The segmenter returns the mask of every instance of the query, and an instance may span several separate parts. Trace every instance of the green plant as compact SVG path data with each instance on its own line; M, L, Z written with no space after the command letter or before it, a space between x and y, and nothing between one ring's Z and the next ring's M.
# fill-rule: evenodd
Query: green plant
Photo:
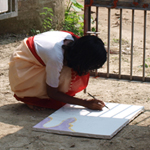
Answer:
M45 7L43 8L44 10L45 11L39 14L43 16L43 20L42 24L44 29L42 30L47 31L52 29L52 22L53 12L52 8Z
M150 65L147 65L145 62L145 68L146 68L150 67ZM141 67L143 67L143 65L138 66Z
M70 31L79 36L83 36L84 34L84 18L83 20L84 16L83 13L81 13L83 9L83 5L77 2L77 0L68 0L67 3L67 5L65 11L65 18L63 24L62 30ZM52 27L52 22L53 12L52 8L44 7L44 12L43 12L39 14L43 16L42 25L43 23L43 29L44 31L53 30L51 29L55 30L56 28L57 27ZM93 26L91 30L94 32L96 31L94 27ZM94 23L93 19L92 18L91 21L93 25ZM34 31L35 32L31 31L36 34L36 32Z
M69 0L67 4L67 6L65 10L65 19L63 25L63 30L65 30L70 31L79 36L83 36L84 32L83 30L84 26L83 15L78 12L81 12L83 7L83 6L75 0Z
M119 43L119 39L115 39L114 37L113 42L115 43Z
M36 35L40 33L41 33L40 30L31 29L30 32L31 35Z
M145 68L149 68L150 66L150 65L147 64L149 63L146 63L147 62L150 62L150 58L148 58L145 60L146 62L145 61ZM138 67L143 67L143 65L141 65Z

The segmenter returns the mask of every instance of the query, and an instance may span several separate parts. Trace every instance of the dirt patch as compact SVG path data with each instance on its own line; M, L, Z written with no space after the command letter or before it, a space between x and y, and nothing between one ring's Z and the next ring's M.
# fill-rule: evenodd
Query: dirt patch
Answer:
M141 105L145 107L145 111L122 130L113 138L110 140L97 139L80 137L66 136L40 132L36 132L32 130L33 126L49 115L55 111L49 110L36 111L30 110L27 106L20 102L16 101L10 89L8 78L8 67L9 59L11 54L17 47L25 36L17 35L6 35L0 38L0 98L0 125L1 129L0 134L0 150L23 150L27 149L34 150L68 150L72 149L77 150L135 150L150 150L150 96L149 92L150 87L150 83L134 82L125 81L99 78L95 78L91 77L88 85L87 90L98 98L106 102L114 102L126 104ZM143 64L141 63L142 47L143 34L141 28L143 29L143 23L139 20L143 19L143 14L141 11L137 11L136 17L137 17L135 21L136 25L135 29L137 32L135 35L135 39L134 56L136 61L134 63L134 74L140 74L140 68L137 67ZM123 17L124 33L124 43L123 47L127 52L130 47L130 42L131 38L130 34L131 22L131 13L128 9ZM118 36L118 19L115 14L119 14L118 10L113 10L112 15L114 17L113 22L111 29L112 39L111 49L115 47L118 52L117 34ZM101 33L100 36L104 41L107 45L107 31L106 27L107 21L107 12L102 8L100 12L101 15L99 24ZM122 67L124 73L129 74L128 66L130 61L130 55L122 54L123 60ZM119 71L117 68L118 54L112 54L110 63L111 67L111 72ZM149 65L150 49L150 35L148 35L147 42L147 64ZM84 98L90 98L86 93L81 92L75 96L79 97ZM148 67L146 71L146 75L149 76L149 67ZM106 71L106 66L105 64L101 71ZM150 25L147 28L149 34ZM150 14L148 14L149 20L150 22Z

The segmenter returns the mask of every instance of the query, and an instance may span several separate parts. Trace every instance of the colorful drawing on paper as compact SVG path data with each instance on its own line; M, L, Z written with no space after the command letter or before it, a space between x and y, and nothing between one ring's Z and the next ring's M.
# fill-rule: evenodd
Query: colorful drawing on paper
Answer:
M74 130L70 127L74 126L71 124L76 121L76 118L75 117L69 118L60 122L58 125L50 126L49 127L50 121L54 118L50 117L45 118L42 122L41 121L38 125L38 127L43 128L54 130L70 131L74 132Z
M34 126L33 129L37 131L43 131L53 133L64 134L68 135L81 136L99 138L110 139L115 135L132 120L144 110L143 106L130 105L114 103L108 103L106 104L110 109L105 108L101 111L94 110L90 110L81 106L75 105L71 105L67 104Z

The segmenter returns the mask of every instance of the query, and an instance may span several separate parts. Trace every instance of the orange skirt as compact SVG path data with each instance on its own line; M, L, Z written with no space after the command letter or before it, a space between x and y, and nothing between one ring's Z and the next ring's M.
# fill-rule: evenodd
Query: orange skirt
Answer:
M42 65L31 52L26 43L27 39L26 38L12 55L10 59L9 68L9 78L11 89L14 93L14 95L16 99L25 103L29 105L32 105L40 107L55 109L62 107L65 103L51 99L48 96L46 90L46 75L45 66ZM60 76L60 80L58 90L66 94L72 96L86 88L89 78L89 74L82 76L78 76L71 68L64 66L61 72Z

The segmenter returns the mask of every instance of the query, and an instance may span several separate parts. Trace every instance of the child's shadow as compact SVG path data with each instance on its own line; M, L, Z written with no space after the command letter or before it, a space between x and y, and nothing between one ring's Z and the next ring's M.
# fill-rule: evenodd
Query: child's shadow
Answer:
M34 139L44 134L41 132L36 132L31 129L33 129L32 127L41 121L55 111L55 110L48 109L37 111L32 110L28 108L25 104L19 103L17 104L13 104L5 105L0 107L0 124L1 128L0 135L0 150L1 148L8 149L6 148L16 147L16 141L18 141L17 143L22 145L27 144L27 145ZM18 142L22 140L22 144ZM23 140L26 139L25 141Z
M33 110L29 108L28 107L27 105L20 103L17 104L13 104L5 105L0 107L0 122L7 123L5 124L10 124L20 126L24 126L24 127L29 125L30 126L35 125L33 124L37 123L43 119L48 116L56 110L49 109L39 110Z

